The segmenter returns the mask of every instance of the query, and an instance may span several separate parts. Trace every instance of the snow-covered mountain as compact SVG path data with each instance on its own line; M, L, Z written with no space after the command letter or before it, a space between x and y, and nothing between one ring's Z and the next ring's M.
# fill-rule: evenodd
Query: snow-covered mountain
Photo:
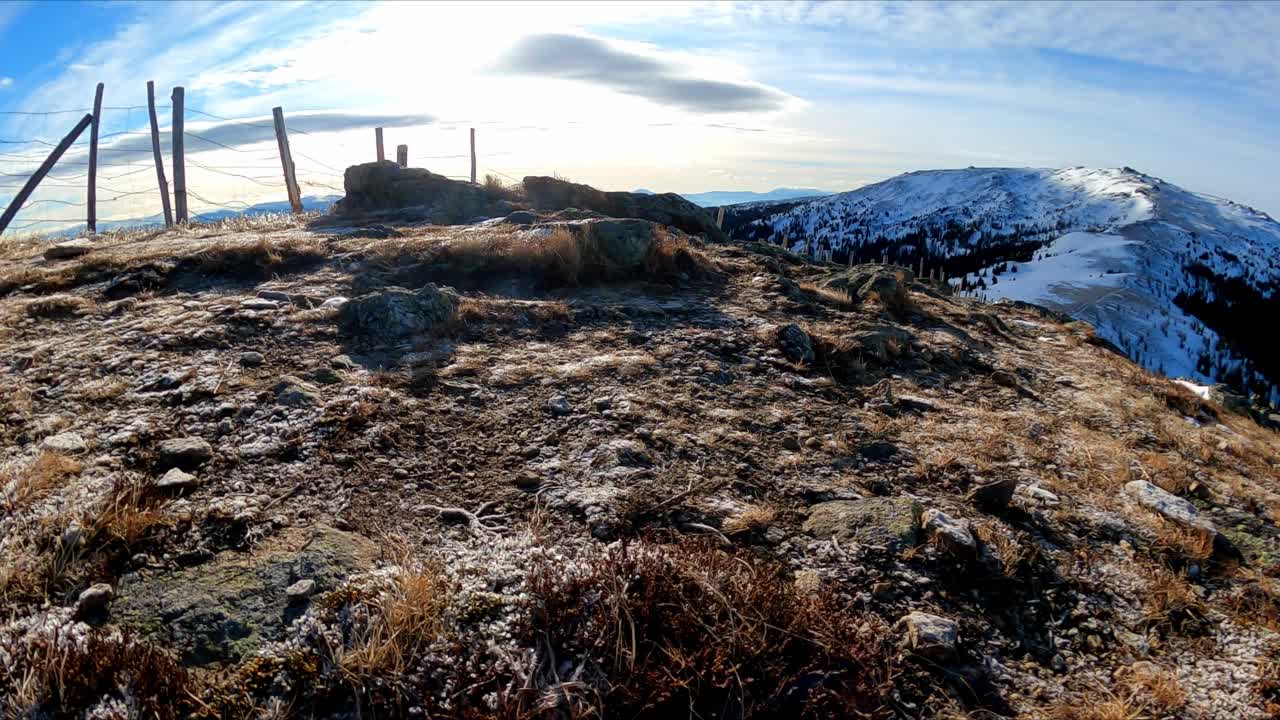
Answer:
M682 197L702 207L715 207L726 205L766 201L779 201L801 199L810 199L832 195L832 192L810 188L776 188L768 192L740 191L713 191L681 194ZM632 191L639 194L656 194L650 189L637 189Z
M913 172L853 191L809 201L730 208L725 227L733 237L783 242L800 251L828 254L837 261L871 262L885 258L945 274L952 283L992 299L1009 298L1045 305L1093 323L1100 333L1147 367L1172 375L1232 384L1280 402L1280 344L1268 330L1280 315L1280 224L1267 215L1231 201L1192 192L1131 169L971 169Z

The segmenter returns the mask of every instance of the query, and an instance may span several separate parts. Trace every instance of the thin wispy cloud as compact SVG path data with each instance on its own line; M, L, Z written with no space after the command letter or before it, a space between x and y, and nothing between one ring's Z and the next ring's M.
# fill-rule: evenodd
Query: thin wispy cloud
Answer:
M524 38L515 45L498 65L500 71L589 83L693 112L714 113L742 113L779 111L786 107L789 97L779 90L758 84L731 82L695 76L677 64L623 49L601 39L567 34L541 34Z

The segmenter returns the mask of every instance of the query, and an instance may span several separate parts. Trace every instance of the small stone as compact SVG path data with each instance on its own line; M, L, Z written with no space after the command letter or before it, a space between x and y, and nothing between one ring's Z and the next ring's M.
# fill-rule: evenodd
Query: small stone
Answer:
M562 416L570 414L572 410L570 403L563 395L558 395L548 400L547 405L549 411L555 415Z
M262 299L279 302L291 302L291 297L289 293L276 290L261 290L257 293L257 297Z
M320 309L340 311L346 306L349 301L347 297L336 296L327 299L320 305Z
M308 379L320 384L328 385L342 382L342 376L332 368L328 367L321 367L310 371L306 374Z
M78 618L89 620L100 620L105 618L114 595L112 586L105 583L95 583L81 593L77 599L75 613Z
M797 451L801 449L801 445L799 439L792 435L786 435L781 442L784 449L792 451Z
M344 354L333 357L330 361L331 368L345 370L355 370L360 368L359 364L354 361L349 355Z
M316 388L293 376L281 376L273 388L277 402L288 407L297 407L313 405L318 401L318 393Z
M897 446L892 443L884 441L875 441L861 445L857 451L861 456L869 460L885 460L897 454L899 450Z
M279 304L275 301L258 298L243 300L240 304L243 309L259 311L267 311L279 309Z
M242 366L249 367L256 367L262 365L264 361L264 357L261 353L253 351L250 351L241 353L239 361Z
M954 554L965 556L971 556L976 553L977 545L968 523L962 520L958 520L937 509L929 509L922 514L922 528L927 532L943 547Z
M158 460L160 465L165 468L175 467L189 470L200 466L209 461L213 456L213 449L209 443L201 438L195 437L169 438L161 442L158 449L159 456Z
M285 591L287 596L293 601L298 601L308 598L315 592L316 586L315 580L310 578L300 580L287 587Z
M915 611L901 618L897 623L907 631L903 641L903 645L917 654L935 661L949 659L955 655L959 638L959 628L957 623L950 619L927 613Z
M42 449L65 454L79 454L88 451L88 443L79 435L72 432L64 432L44 438L41 444Z
M1059 497L1055 494L1035 484L1019 484L1016 489L1016 494L1041 502L1049 504L1055 504L1059 502Z
M173 467L157 480L155 485L158 489L167 490L173 490L188 489L196 486L200 483L195 476L185 472L177 467Z
M812 363L815 357L810 337L808 333L797 324L788 324L778 329L777 338L783 352L787 359L795 363L806 364Z
M920 525L921 508L918 502L908 497L872 497L853 500L839 500L820 503L810 508L809 515L803 526L806 531L817 537L827 539L850 540L862 544L894 548L914 544Z
M1015 478L1004 478L999 480L981 484L971 488L966 495L966 499L983 509L989 511L1001 510L1007 507L1012 498L1017 486Z
M1125 484L1124 493L1141 505L1181 525L1216 534L1216 529L1212 521L1201 516L1195 506L1186 500L1178 497L1145 480L1136 480Z

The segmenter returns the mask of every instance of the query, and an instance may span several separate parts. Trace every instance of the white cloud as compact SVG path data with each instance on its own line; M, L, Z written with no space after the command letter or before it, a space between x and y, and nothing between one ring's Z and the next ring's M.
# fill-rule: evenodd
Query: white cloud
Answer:
M14 84L14 78L5 76L0 76L0 89L6 89L10 87Z

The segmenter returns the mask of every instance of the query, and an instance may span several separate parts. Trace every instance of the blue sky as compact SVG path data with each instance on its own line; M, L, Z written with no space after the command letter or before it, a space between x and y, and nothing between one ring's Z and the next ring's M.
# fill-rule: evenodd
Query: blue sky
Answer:
M389 145L409 144L411 162L452 176L466 173L467 129L477 127L481 170L516 176L554 172L611 189L647 188L688 192L785 186L846 190L911 170L969 166L1131 166L1193 190L1231 198L1280 217L1280 186L1271 177L1280 159L1280 3L554 3L19 3L0 3L0 112L70 110L90 106L95 82L105 82L107 108L144 106L146 80L155 80L162 106L174 84L186 86L188 108L188 130L235 149L190 140L192 189L211 204L281 200L268 115L275 104L285 107L306 194L335 193L342 167L372 156L372 126L384 125ZM105 218L154 214L147 137L145 112L134 109L104 112L104 157ZM78 115L0 115L0 139L57 141ZM67 187L46 187L24 218L76 215L76 199L78 146L59 170ZM47 147L30 143L0 146L0 202ZM248 118L248 126L209 117Z

